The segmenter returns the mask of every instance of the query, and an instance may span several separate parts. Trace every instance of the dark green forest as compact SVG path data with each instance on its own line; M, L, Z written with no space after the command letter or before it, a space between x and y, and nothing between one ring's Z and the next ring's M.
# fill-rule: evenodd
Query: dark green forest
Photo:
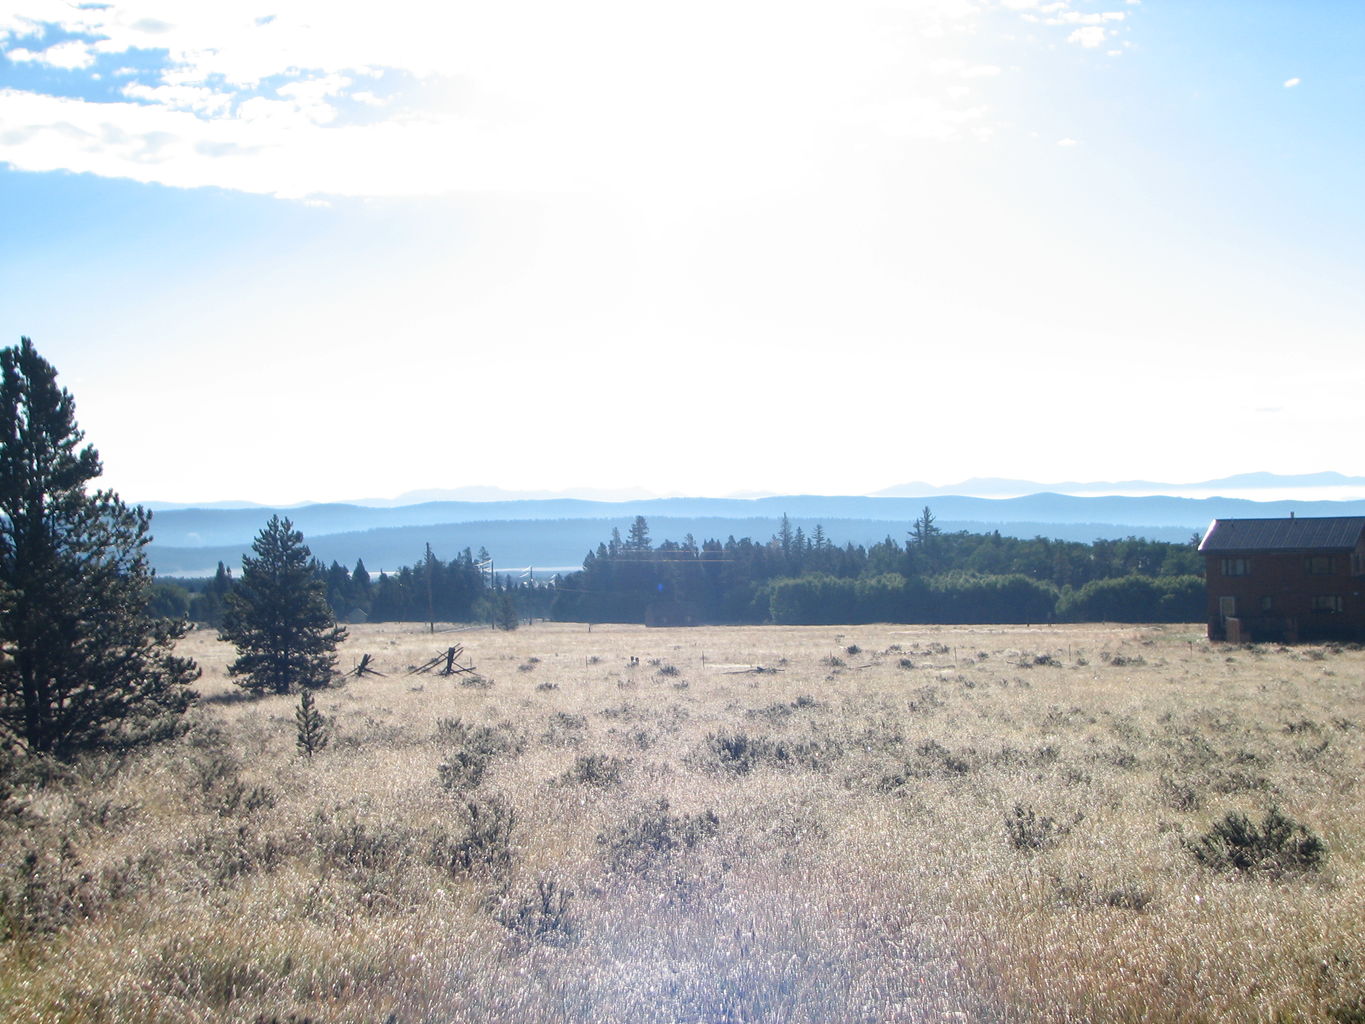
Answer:
M338 622L388 621L424 621L448 623L489 622L504 626L513 625L518 617L547 617L554 596L553 581L520 579L515 575L490 573L488 552L480 551L477 557L467 547L450 561L443 561L428 548L419 560L392 573L371 574L360 559L351 570L334 561L329 567L315 560L312 567L325 586L327 598ZM206 579L171 578L155 584L154 607L158 614L189 619L215 627L221 623L227 597L237 583L233 570L220 562L214 575Z
M891 536L870 547L832 544L818 526L810 536L784 519L781 531L767 542L738 539L651 543L646 521L639 516L625 538L616 535L587 555L582 570L557 581L551 615L565 621L839 624L868 622L963 623L1074 621L1196 621L1204 618L1203 566L1194 546L1131 538L1084 543L940 531L927 507L901 542Z
M446 562L429 550L397 572L369 573L361 560L353 566L313 563L339 621L433 621L443 623L515 624L516 618L665 625L744 623L814 624L895 623L1082 623L1089 620L1133 623L1186 623L1204 618L1204 568L1193 544L1132 538L1086 542L940 531L927 507L900 542L892 536L874 545L834 545L818 525L809 535L783 517L781 530L766 541L740 538L652 542L647 520L638 515L623 538L617 529L583 560L583 570L551 579L532 580L490 571L489 552L467 548ZM220 563L212 579L157 582L155 612L217 626L233 580L232 570Z
M507 626L526 618L667 625L712 623L848 624L881 621L916 623L974 623L1090 621L1160 622L1203 620L1204 611L1203 567L1194 545L1130 538L1087 543L940 530L927 507L900 540L890 536L871 546L832 543L819 525L808 535L784 517L779 532L765 541L742 538L652 541L645 517L637 516L624 537L616 530L585 557L582 570L543 581L491 572L488 552L466 548L447 562L428 549L415 562L392 573L370 574L361 560L354 567L314 562L337 618L342 622L375 621L484 622ZM232 570L223 565L207 580L168 580L157 584L158 612L216 625L234 581Z

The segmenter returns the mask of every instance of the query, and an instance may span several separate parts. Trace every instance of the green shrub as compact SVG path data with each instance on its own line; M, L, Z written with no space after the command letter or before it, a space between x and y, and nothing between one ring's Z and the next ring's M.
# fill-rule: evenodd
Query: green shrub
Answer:
M843 753L838 741L831 738L798 740L776 739L760 736L752 736L742 730L731 733L727 732L708 734L706 741L706 753L699 760L711 767L741 775L747 774L761 763L780 768L822 768Z
M1084 816L1078 813L1070 824L1064 824L1049 816L1041 817L1030 807L1017 803L1005 819L1005 829L1011 845L1018 850L1034 852L1052 847L1074 827Z
M1203 619L1206 587L1201 576L1189 575L1153 577L1135 574L1090 581L1078 589L1064 594L1058 604L1057 615L1065 621L1158 622L1188 622Z
M114 901L153 888L164 873L165 866L161 854L150 851L92 870L83 867L79 853L68 838L52 846L36 847L27 843L14 856L12 862L0 868L0 942L57 931L73 921L94 916Z
M913 780L935 777L948 777L964 775L971 770L971 763L963 757L955 754L932 738L919 745L912 760L907 761L898 770L883 777L877 786L880 792L894 792ZM969 750L968 754L975 753Z
M537 881L534 891L506 898L496 911L495 918L514 935L523 940L540 942L555 946L567 946L575 936L576 928L570 906L574 894L552 879L542 878Z
M465 820L463 830L453 835L439 830L433 838L430 850L430 861L457 876L483 872L502 878L510 869L513 859L512 836L517 821L515 811L500 798L465 803L462 809Z
M623 771L628 762L622 759L602 754L578 755L572 768L560 777L559 784L568 785L578 784L604 788L620 783Z
M1258 827L1246 814L1230 812L1202 835L1187 844L1190 853L1199 863L1216 870L1232 870L1278 877L1288 873L1299 873L1319 869L1327 856L1326 843L1302 824L1284 815L1276 807L1271 807Z
M437 724L437 738L450 741L454 749L437 767L440 785L447 790L459 791L477 787L496 758L518 754L524 749L525 741L507 724L470 726L458 718L440 720Z
M642 870L658 859L689 850L715 835L719 829L719 819L711 809L692 815L677 815L669 813L669 802L662 798L658 803L638 812L610 831L599 834L598 842L608 848L608 861L613 870Z
M382 870L401 866L411 856L418 838L417 833L408 826L393 822L374 822L363 820L351 812L339 807L331 810L318 809L313 818L309 836L324 867L353 877L363 877Z

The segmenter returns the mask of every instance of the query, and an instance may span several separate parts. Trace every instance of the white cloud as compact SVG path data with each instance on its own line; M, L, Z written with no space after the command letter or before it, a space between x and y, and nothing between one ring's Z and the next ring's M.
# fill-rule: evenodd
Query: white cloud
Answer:
M1104 44L1107 34L1104 28L1096 26L1086 26L1075 30L1067 36L1067 42L1077 44L1085 48L1097 48Z
M22 14L0 15L0 44L11 38L10 58L88 67L98 59L126 80L121 103L7 91L0 113L0 158L21 169L66 169L183 185L208 184L293 195L323 193L401 195L493 188L752 192L808 179L853 136L874 147L898 139L949 139L973 134L984 116L950 81L993 78L1000 69L956 53L979 12L968 0L861 1L843 9L771 0L742 5L700 0L683 20L629 0L454 2L434 8L423 0L388 0L380 23L371 9L319 0L297 0L281 10L253 0L231 5L184 4L178 0L135 0L84 9L53 0L22 0ZM36 53L30 41L42 26L87 37ZM166 54L155 72L126 73L131 52Z
M476 125L437 120L335 128L318 126L295 103L257 98L242 103L235 117L209 120L188 111L130 103L98 103L5 90L0 91L0 159L28 171L68 170L182 187L210 184L236 190L298 196L325 193L344 195L429 195L464 189L528 189L546 184L532 170L552 158L551 152L537 152L533 140L495 148Z
M1068 148L1074 147L1079 145L1078 141L1069 137L1058 140L1057 144L1059 147Z
M86 100L10 90L0 111L0 159L22 169L65 169L187 186L212 185L287 195L404 195L480 190L578 190L699 197L805 188L845 153L890 153L910 142L986 138L994 128L985 94L1003 69L982 59L974 42L988 20L1035 16L1075 28L1071 40L1095 47L1121 13L1078 14L1063 0L853 0L842 6L784 0L696 0L685 19L633 0L587 0L570 6L545 0L457 0L435 7L423 0L386 0L382 20L369 8L320 0L294 0L283 9L252 0L229 5L187 4L180 0L124 0L112 5L77 7L60 0L19 0L20 13L0 14L0 48L11 58L112 74L122 81L122 103L101 92ZM38 52L35 41L52 30L81 36ZM148 71L147 54L165 55Z
M1098 48L1127 21L1128 15L1125 11L1081 11L1073 9L1070 0L1054 0L1048 3L1042 3L1037 0L999 0L1002 7L1015 11L1027 22L1057 27L1073 27L1066 41L1086 48ZM1118 55L1113 51L1108 51L1109 56Z
M1047 20L1047 24L1058 25L1097 25L1124 21L1126 16L1125 12L1109 12L1083 13L1066 10Z
M23 62L34 62L69 70L81 69L91 67L95 62L95 57L87 43L73 40L51 46L44 50L36 52L25 48L16 48L7 54L11 60Z
M190 111L208 117L228 114L231 106L231 97L207 87L190 85L171 85L151 86L138 82L130 82L120 91L131 99L143 101L148 104L174 110Z
M1297 86L1301 83L1301 79L1298 77L1292 77L1283 83L1284 88L1293 88Z

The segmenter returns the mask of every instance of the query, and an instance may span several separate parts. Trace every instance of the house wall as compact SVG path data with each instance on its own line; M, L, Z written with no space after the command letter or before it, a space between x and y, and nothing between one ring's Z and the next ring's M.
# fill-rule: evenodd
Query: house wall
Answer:
M1364 541L1354 552L1224 552L1206 554L1207 614L1210 639L1226 639L1220 598L1233 597L1244 640L1365 639L1365 545ZM1239 559L1247 561L1247 575L1226 575L1226 562ZM1327 573L1311 573L1306 565L1309 558L1329 559ZM1329 600L1340 605L1340 612L1314 606ZM1262 605L1269 598L1269 608Z

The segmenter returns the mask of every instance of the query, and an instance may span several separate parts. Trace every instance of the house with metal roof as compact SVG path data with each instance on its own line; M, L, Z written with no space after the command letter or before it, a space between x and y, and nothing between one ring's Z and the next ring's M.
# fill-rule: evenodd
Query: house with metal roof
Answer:
M1284 519L1219 519L1210 525L1198 549L1205 557L1209 639L1234 641L1365 640L1365 517L1298 518L1292 515Z

